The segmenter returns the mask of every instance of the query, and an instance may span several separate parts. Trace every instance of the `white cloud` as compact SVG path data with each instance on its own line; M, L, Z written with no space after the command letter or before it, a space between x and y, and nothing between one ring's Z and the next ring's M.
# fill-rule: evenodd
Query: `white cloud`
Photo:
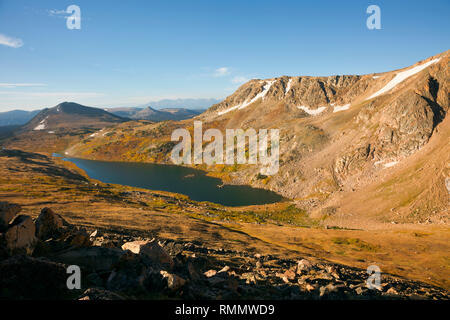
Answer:
M0 88L9 88L26 87L39 87L46 86L46 84L38 83L0 83Z
M3 34L0 34L0 45L4 45L9 47L16 48L22 47L24 43L23 43L22 39L9 37Z
M24 99L29 98L29 99L37 97L60 97L63 99L68 97L75 98L91 98L104 96L104 94L95 92L23 92L13 91L15 92L7 91L0 91L0 95L15 96L19 96Z
M223 67L216 69L214 72L214 76L219 77L225 76L230 74L230 72L229 68L225 67Z
M245 77L241 76L238 76L234 77L231 81L232 83L237 84L241 84L246 82L250 80L249 79Z

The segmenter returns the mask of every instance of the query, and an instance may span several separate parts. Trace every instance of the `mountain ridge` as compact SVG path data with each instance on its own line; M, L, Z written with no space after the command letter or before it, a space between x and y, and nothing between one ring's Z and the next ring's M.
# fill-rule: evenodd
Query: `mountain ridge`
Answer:
M185 108L170 108L156 109L150 106L143 108L136 107L126 108L108 108L104 110L110 112L119 116L128 118L132 120L146 120L158 122L160 121L175 120L182 120L191 118L196 116L200 114L203 110L193 110Z
M203 123L203 129L216 128L220 130L239 128L246 129L278 128L280 132L280 169L277 175L261 179L258 175L258 166L238 165L231 171L223 165L207 166L197 166L223 179L228 183L248 184L278 192L314 214L325 215L332 221L343 205L341 200L374 183L382 184L382 177L387 172L396 172L396 168L425 146L440 127L447 129L449 102L449 57L448 51L419 62L409 67L384 73L378 77L375 73L362 76L298 77L282 77L263 80L252 80L243 85L234 93L195 118ZM69 154L92 159L103 159L102 152L113 158L129 161L171 163L169 149L171 132L180 126L192 130L193 120L185 120L177 123L160 125L144 124L130 126L126 124L116 127L109 137L97 137L86 144L77 144L68 149ZM403 221L425 221L430 218L434 221L446 220L443 213L449 202L441 189L446 187L439 182L440 191L423 185L391 201L384 201L382 207L373 206L362 215L369 219ZM437 167L447 176L444 157ZM120 144L121 148L111 153L107 144ZM425 198L433 198L432 194L440 194L431 205ZM420 190L431 193L419 200ZM371 97L390 85L391 89ZM127 143L121 136L129 137L133 143ZM398 206L396 216L389 210ZM341 212L344 216L349 217L350 212ZM425 158L433 158L433 154L426 154ZM418 214L410 215L415 210L419 210ZM448 148L442 140L442 148ZM416 166L412 162L410 171ZM423 68L430 61L434 62Z
M102 128L103 126L126 121L123 118L100 109L81 105L73 102L63 102L51 108L46 108L42 110L21 128L24 130L30 130L34 131L81 128L81 127L97 129Z

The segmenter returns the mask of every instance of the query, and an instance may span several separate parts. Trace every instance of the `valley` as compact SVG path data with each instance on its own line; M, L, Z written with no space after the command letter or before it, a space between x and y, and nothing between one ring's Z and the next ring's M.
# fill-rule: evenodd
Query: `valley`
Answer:
M446 179L450 178L449 50L401 70L365 75L318 77L284 77L262 80L250 80L223 101L191 119L171 119L167 121L130 120L103 110L65 103L39 113L29 122L1 140L0 161L0 200L21 205L23 213L35 219L44 207L50 207L75 226L138 239L144 236L198 246L215 257L215 269L234 263L256 263L254 255L270 256L282 264L278 272L287 272L282 260L296 261L304 259L320 264L338 264L340 268L357 268L351 279L364 284L368 265L377 265L387 277L401 277L401 281L414 281L415 295L428 285L438 286L447 300L450 287L450 232L449 223L450 191L446 187ZM280 169L276 175L261 175L257 166L246 164L183 165L186 171L198 169L217 184L221 181L225 188L249 186L280 194L286 200L252 205L226 206L214 201L196 201L176 190L169 192L157 187L134 185L121 179L106 182L92 174L82 161L104 162L121 169L116 174L126 174L126 167L171 164L170 153L176 142L170 140L174 129L184 128L193 133L195 121L202 121L204 129L280 129ZM295 276L279 277L286 284L303 287ZM405 289L397 295L390 293L389 298L411 297L413 293ZM73 163L51 155L56 152L73 159ZM310 291L318 295L322 290L318 284ZM214 256L224 250L232 252L224 257ZM352 288L351 295L365 297Z

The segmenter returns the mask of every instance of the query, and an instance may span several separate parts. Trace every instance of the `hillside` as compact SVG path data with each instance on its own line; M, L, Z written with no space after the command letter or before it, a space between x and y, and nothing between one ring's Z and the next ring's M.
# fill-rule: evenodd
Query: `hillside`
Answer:
M93 108L70 102L64 102L54 107L41 110L37 115L24 125L12 127L4 133L0 135L1 142L4 147L11 146L24 150L28 150L48 152L55 152L63 150L72 144L78 142L83 135L91 133L103 128L110 127L128 120L97 108Z
M195 289L200 297L209 299L232 293L222 286L230 282L220 282L220 270L228 265L232 282L263 298L322 298L325 293L338 294L337 298L368 299L372 298L401 299L448 299L450 269L448 263L449 244L448 240L449 230L444 226L414 225L397 225L381 230L358 230L334 228L313 224L307 227L290 203L243 207L226 207L213 203L192 201L185 196L162 191L155 191L106 183L91 179L70 162L41 153L33 153L3 148L0 153L0 267L2 275L17 274L15 268L20 268L20 277L1 276L1 288L10 288L0 292L4 296L29 296L39 292L42 282L55 284L57 274L50 272L37 272L47 264L35 264L42 257L82 267L82 274L89 275L83 285L96 287L121 292L120 288L111 288L109 279L110 269L97 273L104 279L100 282L88 267L93 265L105 265L112 250L123 254L121 246L127 242L156 238L181 263L174 273L190 282L186 288ZM39 242L33 245L34 233L29 229L40 228L39 223L26 217L37 218L41 212L57 213L57 219L46 222L58 222L61 215L74 229L64 236L56 234L50 240L38 231ZM367 266L374 263L380 267L383 273L382 292L366 290ZM18 254L29 245L34 249L32 257L8 256L7 252L13 248L16 239L20 239L15 249ZM133 283L137 275L132 271L122 284ZM175 297L187 297L188 290L175 291ZM241 299L246 291L238 290L241 294L227 297ZM15 220L8 227L1 223L11 219ZM9 235L17 233L16 237L3 237L4 232ZM192 276L192 271L198 271L200 278ZM183 272L189 261L189 273ZM62 253L68 260L58 260ZM306 263L311 265L308 271L303 268ZM58 284L65 286L66 278ZM160 295L164 290L158 287ZM208 277L202 278L207 271Z
M326 219L334 224L360 226L370 220L372 229L377 226L373 222L425 222L448 223L448 192L445 186L445 178L449 176L449 119L447 115L449 107L449 51L399 70L365 75L340 75L325 77L282 77L263 80L251 80L240 87L237 91L195 119L203 121L203 130L216 127L224 132L226 128L276 128L280 130L280 170L275 176L261 177L257 166L250 165L228 166L199 166L229 183L248 184L276 191L291 199L312 214ZM173 130L181 126L192 130L193 120L186 120L181 122L156 124L130 123L119 125L106 135L98 135L67 150L71 155L94 159L109 159L169 163L170 152L174 144L169 138Z
M101 109L84 106L73 102L64 102L54 107L45 109L40 112L22 128L25 130L44 131L63 129L65 130L81 128L86 128L99 129L105 126L125 121L124 119Z

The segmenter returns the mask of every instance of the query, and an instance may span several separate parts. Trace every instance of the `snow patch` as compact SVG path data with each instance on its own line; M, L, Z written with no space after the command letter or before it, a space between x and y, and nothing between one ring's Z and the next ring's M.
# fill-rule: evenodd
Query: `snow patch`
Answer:
M386 163L385 162L384 167L387 168L394 166L399 162L397 161L391 161L393 162Z
M266 81L266 83L263 87L263 91L262 91L255 96L255 97L250 100L248 100L248 99L241 104L222 111L218 111L218 115L222 115L231 111L238 109L242 109L250 105L255 102L260 98L264 99L264 98L271 87L275 81L276 80L271 80L273 81Z
M44 130L46 129L46 125L44 124L40 124L33 129L35 131Z
M373 164L376 166L381 164L385 161L381 160L379 161L377 161Z
M306 112L307 114L312 115L314 116L319 114L323 112L326 108L327 107L320 107L317 109L309 109L308 107L304 106L298 106L298 108Z
M49 134L54 134L56 132L52 131L48 131Z
M350 104L345 104L347 105L339 106L334 106L333 104L334 108L333 113L339 112L341 111L348 110L350 108Z
M437 58L430 61L421 65L417 66L405 71L397 73L394 78L381 89L369 97L368 99L371 99L383 94L389 91L395 87L397 85L409 77L423 70L429 66L433 64L438 62L441 58Z
M374 167L375 166L383 165L384 168L387 168L392 167L399 163L399 161L397 160L385 163L386 160L379 160L374 163Z
M374 76L371 78L376 79L380 78L380 76Z
M34 131L45 130L46 128L46 123L45 123L48 117L47 115L43 120L41 120L39 124L33 129Z
M288 82L288 84L285 91L285 95L290 91L292 82L292 78L290 78Z

